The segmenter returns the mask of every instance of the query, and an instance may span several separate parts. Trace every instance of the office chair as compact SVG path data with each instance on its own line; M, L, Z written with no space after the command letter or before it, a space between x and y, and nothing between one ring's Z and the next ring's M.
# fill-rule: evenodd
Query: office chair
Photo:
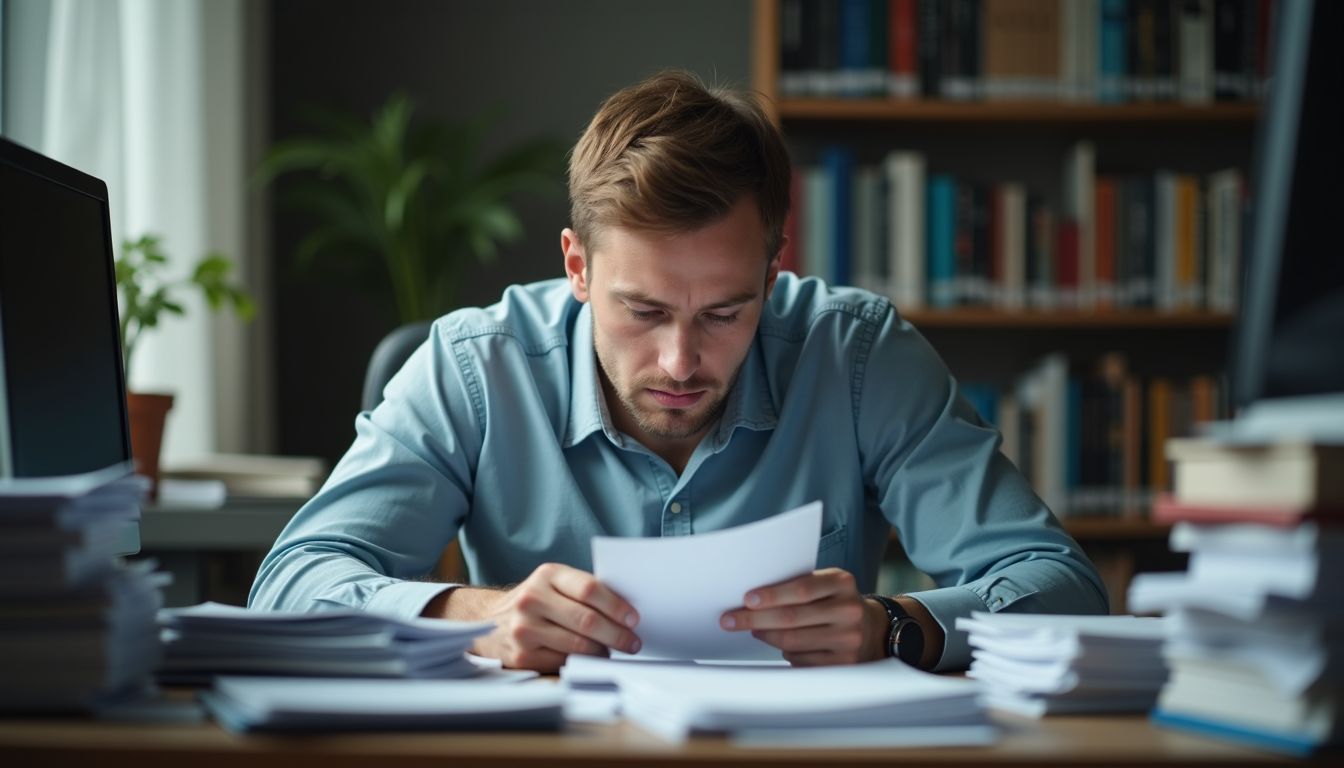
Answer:
M372 353L366 373L361 403L362 410L368 411L373 409L382 401L384 389L391 378L404 364L411 354L427 339L433 321L422 321L404 325L394 330L384 337Z

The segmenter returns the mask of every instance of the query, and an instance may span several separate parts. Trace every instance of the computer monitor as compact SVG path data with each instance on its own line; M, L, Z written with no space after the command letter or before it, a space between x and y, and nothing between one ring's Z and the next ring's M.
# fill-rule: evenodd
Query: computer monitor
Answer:
M125 382L121 352L107 186L102 181L0 137L0 477L39 477L82 473L131 461ZM129 554L139 549L138 526L131 525L121 538L118 549Z
M1344 102L1344 43L1341 39L1344 4L1333 0L1278 2L1272 45L1272 81L1259 124L1251 182L1252 202L1241 311L1234 342L1232 385L1235 404L1239 407L1326 397L1326 415L1341 409L1344 384L1344 240L1337 191L1344 180L1341 146L1344 136L1341 106Z

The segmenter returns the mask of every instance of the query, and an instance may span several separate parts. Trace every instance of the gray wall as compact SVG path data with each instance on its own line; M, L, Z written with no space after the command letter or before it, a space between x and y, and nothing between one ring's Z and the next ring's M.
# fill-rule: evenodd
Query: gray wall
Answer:
M271 5L272 132L277 139L307 130L301 110L312 105L368 113L397 88L411 93L426 113L451 118L470 117L490 107L502 107L506 114L495 135L500 142L547 134L571 145L606 95L664 67L685 67L720 85L750 85L750 0L493 0L489 2L278 0ZM281 207L273 208L272 244L275 261L275 326L280 452L339 457L351 441L365 364L374 345L396 322L389 308L332 275L329 280L296 270L289 257L305 226L303 218ZM491 304L507 285L562 275L558 232L568 223L567 202L562 196L550 200L524 199L520 204L527 237L507 249L493 267L473 269L460 297L465 305Z

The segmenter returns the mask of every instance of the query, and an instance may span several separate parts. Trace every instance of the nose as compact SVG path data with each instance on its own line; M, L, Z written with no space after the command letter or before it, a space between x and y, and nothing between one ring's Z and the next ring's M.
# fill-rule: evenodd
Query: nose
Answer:
M692 324L672 324L668 326L666 336L663 340L659 356L659 365L664 372L675 381L684 382L690 379L698 369L700 361L698 332Z

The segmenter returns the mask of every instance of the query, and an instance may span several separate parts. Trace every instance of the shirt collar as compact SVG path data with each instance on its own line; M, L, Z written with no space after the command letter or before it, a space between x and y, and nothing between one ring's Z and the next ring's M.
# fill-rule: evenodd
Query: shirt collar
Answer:
M624 438L614 429L604 398L597 369L597 362L594 348L591 304L585 302L577 314L570 340L570 393L569 416L563 447L568 448L574 446L595 432L602 431L618 446L624 446Z
M615 429L607 407L599 377L594 346L591 305L585 303L578 313L570 341L570 398L569 419L563 448L570 448L600 430L617 446L624 447L626 438ZM734 431L739 427L755 430L774 429L778 422L778 415L765 372L758 333L749 350L734 387L730 390L719 423L709 434L716 452L726 446Z

